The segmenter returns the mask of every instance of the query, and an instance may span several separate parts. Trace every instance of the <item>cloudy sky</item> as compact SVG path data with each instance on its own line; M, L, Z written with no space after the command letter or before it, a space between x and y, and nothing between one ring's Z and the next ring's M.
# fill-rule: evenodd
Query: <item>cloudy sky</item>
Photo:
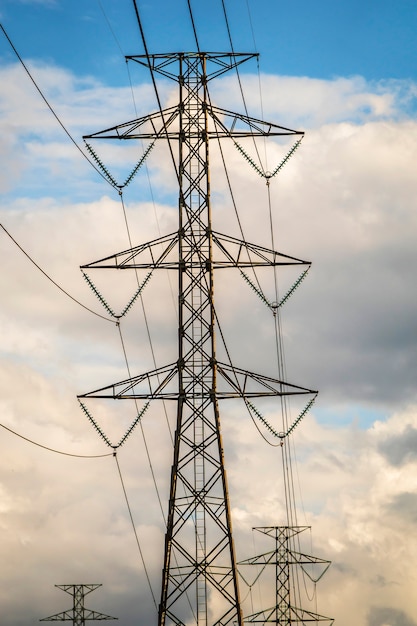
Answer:
M416 174L417 140L416 4L412 0L324 1L295 0L291 3L228 0L226 4L235 51L260 51L261 59L242 68L242 82L248 114L307 132L303 143L270 187L276 247L282 252L313 261L312 270L282 312L288 381L321 391L313 408L294 434L299 523L312 526L312 553L332 561L332 567L317 586L317 602L307 608L335 618L338 626L416 626L417 418ZM87 607L116 617L126 626L155 623L155 609L126 504L116 461L78 406L77 395L128 377L119 330L109 317L84 280L78 266L130 247L120 198L83 157L51 114L2 32L0 36L0 224L1 341L0 346L0 623L24 626L71 607L71 599L54 584L102 583L104 587L88 597ZM148 74L126 66L123 55L144 53L131 2L127 0L1 0L0 21L61 122L80 146L82 136L158 109ZM279 451L260 438L246 413L233 406L224 408L223 429L239 559L259 547L251 527L284 523ZM152 406L117 456L153 593L158 600L163 541L163 520L150 469L149 456L165 512L172 448L163 410ZM273 319L256 295L234 275L218 277L216 305L235 365L274 376ZM120 325L131 372L138 374L176 359L175 277L157 276ZM158 145L123 196L133 245L175 231L177 221L175 186L167 150ZM232 145L223 144L235 197L247 239L270 246L267 187ZM186 2L138 3L150 52L192 50L194 43ZM201 49L228 50L229 44L220 3L192 2ZM212 148L213 227L238 236L235 217L218 153ZM118 442L136 416L135 405L89 407L111 441ZM136 277L95 273L94 280L109 304L119 312L136 290ZM224 108L244 112L236 77L226 75L211 85L213 102ZM130 145L103 153L115 175L124 181L144 149ZM164 103L175 103L175 85L161 81L159 91ZM270 169L281 160L283 145L266 147ZM37 269L15 242L43 269Z

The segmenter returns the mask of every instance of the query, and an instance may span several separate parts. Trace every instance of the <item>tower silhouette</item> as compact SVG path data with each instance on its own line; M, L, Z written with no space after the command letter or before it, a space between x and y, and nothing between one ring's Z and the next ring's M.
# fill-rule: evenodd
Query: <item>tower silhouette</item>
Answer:
M178 279L178 357L175 362L79 396L80 399L95 398L132 399L136 401L171 400L176 402L176 420L158 621L158 626L173 625L224 626L231 624L243 626L244 622L239 591L239 580L232 529L231 511L223 450L219 402L229 398L241 398L250 412L257 412L251 400L258 398L282 398L295 395L315 396L316 391L287 383L283 379L266 376L218 360L215 341L217 322L214 294L216 269L234 268L254 288L259 291L244 272L245 268L288 266L310 266L306 261L215 231L212 224L210 189L210 140L231 139L247 159L251 160L236 140L247 137L293 136L297 140L304 133L220 108L212 104L208 86L212 80L257 55L232 53L185 52L127 57L178 84L178 104L174 106L87 136L88 141L105 139L126 140L168 141L179 188L178 227L176 232L83 266L83 271L102 268L146 270L150 273L162 269L175 271ZM284 600L278 600L280 608L274 612L276 623L282 623ZM291 430L291 426L280 437L285 438ZM171 146L174 141L179 145L175 152ZM291 623L291 615L286 614L286 623Z
M54 585L58 588L73 596L73 605L72 609L38 620L41 621L72 621L73 626L84 626L87 621L91 621L114 620L119 618L113 617L85 608L84 603L84 599L86 595L92 592L102 585L100 584L70 584L66 585Z

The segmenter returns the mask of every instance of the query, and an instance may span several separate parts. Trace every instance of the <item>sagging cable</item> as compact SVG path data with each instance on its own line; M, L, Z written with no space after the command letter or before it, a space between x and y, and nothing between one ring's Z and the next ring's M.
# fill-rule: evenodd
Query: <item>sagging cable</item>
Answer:
M82 271L83 276L86 281L98 299L107 311L112 317L116 318L118 317L111 308L100 293L86 273Z

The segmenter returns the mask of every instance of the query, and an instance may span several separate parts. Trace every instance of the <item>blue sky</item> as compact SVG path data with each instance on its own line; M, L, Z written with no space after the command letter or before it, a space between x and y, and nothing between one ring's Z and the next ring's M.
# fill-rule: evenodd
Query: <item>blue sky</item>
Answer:
M288 381L321 391L313 408L295 433L303 524L312 524L318 556L333 560L333 566L320 585L318 610L344 626L417 626L415 587L417 484L417 344L415 272L417 261L417 188L416 49L417 3L409 1L226 1L234 51L260 52L260 74L255 61L242 66L242 82L248 114L307 132L300 147L270 187L277 249L313 261L312 270L282 311ZM154 614L113 459L71 459L36 447L6 431L0 433L0 562L0 608L10 626L26 626L43 616L69 608L66 596L54 591L53 584L81 581L104 584L104 591L91 595L91 609L118 616L125 626L151 623ZM0 40L0 221L47 274L82 304L104 313L79 272L79 266L129 247L119 195L83 159L54 119L2 36ZM1 230L0 235L0 423L50 448L88 455L108 452L79 409L76 395L127 377L117 329L78 306L48 281ZM148 74L132 68L133 98L123 55L144 53L131 1L125 0L2 0L0 20L49 102L80 146L83 135L119 123L158 108ZM225 409L223 424L237 546L252 546L249 528L282 520L283 508L276 453L255 435L251 424L235 408ZM216 279L217 307L235 364L268 374L274 373L273 330L269 312L246 286L228 276ZM158 146L123 196L134 245L177 230L176 186L168 154ZM163 529L139 430L129 439L118 456L132 498L133 516L147 555L152 583L159 588ZM270 243L268 199L265 183L233 147L224 143L229 173L246 238L267 247ZM159 2L138 2L150 53L195 48L186 0ZM175 284L162 277L146 286L144 303L158 366L176 359ZM220 3L191 2L201 49L222 51L230 48ZM144 420L158 485L166 493L172 449L159 413L154 408ZM153 367L142 310L137 305L122 324L133 372L147 371ZM211 169L213 212L217 229L238 236L223 168L213 145ZM100 154L114 173L124 177L140 157L142 148L132 143ZM243 112L241 93L233 76L225 76L210 85L216 105ZM112 303L131 296L135 289L125 272L123 280L97 276L99 290ZM160 83L160 95L167 106L176 102L175 84ZM265 147L271 167L282 158L282 147L273 143ZM125 426L132 415L117 416Z
M406 79L415 77L417 7L413 0L370 0L365 3L357 0L335 2L331 0L285 2L264 0L243 2L234 1L226 3L235 50L255 51L261 54L262 71L319 78L360 75L369 80L388 78ZM121 60L115 65L119 50L103 15L102 6L125 55L143 52L132 6L128 2L122 3L75 0L71 2L47 1L32 2L3 0L1 8L2 21L24 58L40 58L74 70L78 73L94 74L113 84L122 84L126 79ZM158 4L147 2L139 5L150 52L165 50L193 49L194 41L186 4L166 1ZM228 48L227 30L224 26L221 5L213 2L208 10L204 3L193 3L202 49L221 50ZM2 54L7 54L7 46L2 45ZM63 33L61 26L64 22L66 26Z

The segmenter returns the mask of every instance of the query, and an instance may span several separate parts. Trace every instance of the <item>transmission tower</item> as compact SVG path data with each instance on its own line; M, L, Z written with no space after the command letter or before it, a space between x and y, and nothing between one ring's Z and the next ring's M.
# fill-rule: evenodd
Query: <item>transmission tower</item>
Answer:
M177 404L175 440L171 473L158 625L243 626L235 551L220 424L219 401L228 398L241 398L249 408L251 398L280 397L297 394L316 394L313 390L291 385L282 380L255 373L218 360L215 348L216 313L214 303L214 272L221 268L234 268L245 277L243 268L310 265L305 261L214 231L211 219L209 141L230 138L243 153L237 140L244 137L294 136L297 140L303 133L213 106L208 89L209 82L255 56L251 54L209 53L198 52L132 56L127 59L148 67L153 74L157 73L178 83L178 104L174 106L84 137L90 142L95 139L142 140L151 142L143 158L156 140L167 140L173 157L179 190L178 231L81 267L84 271L101 268L146 270L150 273L159 269L176 270L178 278L178 359L173 363L79 396L83 398L133 399L137 401L172 400ZM109 172L90 148L105 176ZM179 144L175 154L171 147L174 140Z
M80 584L76 585L54 585L58 588L73 596L73 608L69 610L38 620L41 621L72 621L73 626L84 626L86 621L114 620L119 618L113 617L94 611L85 608L84 603L85 596L98 588L102 584Z
M268 564L275 567L275 604L271 607L257 612L245 618L248 623L296 624L304 625L313 622L327 622L329 626L333 625L333 619L318 614L299 607L295 604L299 600L294 581L298 578L293 571L295 567L300 567L307 576L315 583L319 580L328 569L330 562L316 557L304 554L296 550L296 544L295 539L297 535L310 528L305 526L283 526L279 527L260 527L254 529L275 540L275 550L244 560L240 565L254 565L261 566L263 570Z

